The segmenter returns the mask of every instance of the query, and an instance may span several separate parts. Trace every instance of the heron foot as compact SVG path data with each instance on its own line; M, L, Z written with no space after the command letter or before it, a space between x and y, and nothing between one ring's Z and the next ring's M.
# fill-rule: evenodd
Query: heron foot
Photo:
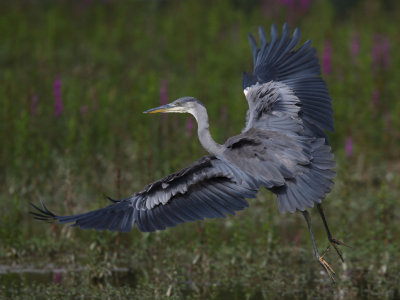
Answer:
M321 256L317 256L317 258L319 262L324 269L325 270L332 281L334 284L335 282L334 275L336 274L330 265L326 262L324 258L328 251L329 251L330 247L329 245L326 250L323 252Z
M344 261L342 253L337 246L345 246L351 248L353 248L352 247L338 240L333 238L329 238L329 241L336 251L342 262L344 263ZM329 247L328 245L328 247L327 250Z

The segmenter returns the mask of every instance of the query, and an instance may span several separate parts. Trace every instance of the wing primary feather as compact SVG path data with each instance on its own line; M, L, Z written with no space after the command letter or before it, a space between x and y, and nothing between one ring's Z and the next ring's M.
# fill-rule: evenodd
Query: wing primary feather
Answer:
M226 213L234 214L234 211L228 207L228 205L223 202L225 201L217 201L219 200L218 197L209 191L209 185L202 190L202 192L207 196L207 200L212 203L213 206L218 208L221 212Z
M298 61L299 57L302 57L304 52L305 52L310 49L311 44L311 40L307 40L302 46L296 50L296 52L283 62L280 64L280 68L283 69L289 65L293 64L295 61L297 64L297 59Z
M199 189L196 193L193 193L193 197L197 198L198 201L202 201L206 206L207 204L207 212L208 212L215 217L218 217L225 218L225 215L215 207L213 202L209 199L207 194L203 193L205 192Z
M257 51L257 44L254 38L251 34L248 34L248 39L250 44L253 57L253 63L255 66L257 54L258 49Z
M239 203L243 206L249 207L248 206L248 202L243 198L246 198L247 195L241 192L240 191L240 196L234 194L232 189L230 189L229 185L224 183L225 182L219 182L215 185L218 187L219 185L220 189L223 189L224 193L226 193L229 197L233 198Z
M158 230L163 230L167 227L164 225L163 225L155 215L153 209L148 211L149 218L154 225L154 229L155 228Z
M251 194L251 190L245 188L237 185L231 184L225 184L225 186L231 190L232 190L233 193L241 193L244 197L245 198L254 198L256 193L257 193L257 190L252 191L253 193L252 192Z
M166 212L166 214L174 223L179 224L185 222L186 220L181 216L179 214L175 209L175 205L171 204L176 201L176 198L173 198L170 203L169 203L163 206Z
M275 24L272 24L271 29L271 38L268 51L266 55L265 55L268 60L267 59L266 63L270 63L274 58L274 52L275 52L277 48L278 32L276 27Z
M131 216L133 212L133 208L130 206L128 206L123 217L121 221L120 228L122 232L126 232L130 231L130 222Z
M120 211L116 216L113 223L110 226L110 230L113 231L120 231L121 229L121 223L124 217L125 212L124 211Z
M193 210L195 210L195 213L208 218L214 218L221 217L219 213L217 212L211 207L202 199L201 199L195 192L190 195L190 198L193 204L192 209Z
M188 207L189 200L185 197L184 198L182 197L181 201L176 203L176 210L188 221L193 221L198 220L198 217L195 216Z
M226 207L232 208L235 210L240 210L244 208L243 204L238 196L232 196L223 191L223 187L216 184L214 185L210 185L209 188L218 196L217 198L221 204L222 204Z
M268 41L267 35L263 27L261 26L259 26L258 29L259 35L261 42L261 46L259 47L262 47L260 48L265 47L268 43L267 39Z
M202 204L200 203L196 203L194 199L193 199L191 195L187 195L185 198L187 204L185 208L187 212L187 213L192 215L194 219L199 220L203 220L205 216L205 215L202 214L202 210L198 209L198 207L202 207ZM196 209L197 207L197 211Z
M196 220L191 214L187 212L187 208L186 210L185 207L187 204L184 198L182 197L180 198L178 198L171 202L171 206L178 216L186 222L188 221L192 221Z
M296 28L293 33L292 37L286 47L276 59L278 62L285 56L289 54L297 45L299 43L301 34L299 29L297 28Z
M229 210L234 214L234 210L239 210L243 208L242 206L238 205L237 204L235 198L227 199L226 195L222 194L218 188L217 188L213 185L209 185L208 187L210 192L212 192L214 196L214 202L216 202L226 209Z
M161 205L159 205L158 207L157 205L155 212L157 212L157 215L163 222L167 227L172 227L176 225L176 223L168 217L168 215L165 210L165 206Z
M95 218L97 219L93 219L93 228L97 230L104 230L106 229L108 224L109 224L110 220L107 215L103 215L101 219ZM75 226L79 226L79 220L77 220L75 224Z
M170 222L167 221L169 220L165 220L163 215L160 213L161 209L161 205L156 205L158 206L153 207L153 209L151 210L155 218L165 229L165 227L169 227L171 226Z
M276 56L278 54L279 56L279 52L281 53L283 49L286 45L288 41L289 37L289 31L287 23L285 23L283 27L282 35L277 46L276 46L274 50L271 54L271 59L273 59L275 61L279 62L279 61Z
M72 220L68 222L76 222L74 223L78 226L86 226L86 228L95 228L99 222L99 218L101 222L103 214L94 214L91 216L89 215L84 218L77 218L76 220L72 221Z
M146 210L140 210L139 213L140 219L138 221L138 225L140 221L140 223L141 229L142 227L141 231L148 232L152 231L151 228L152 228L148 219L148 215Z

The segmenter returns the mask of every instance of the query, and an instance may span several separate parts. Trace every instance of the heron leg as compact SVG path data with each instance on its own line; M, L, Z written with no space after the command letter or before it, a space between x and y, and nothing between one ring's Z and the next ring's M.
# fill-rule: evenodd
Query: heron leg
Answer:
M335 249L342 262L344 262L344 260L341 252L338 248L337 246L340 245L346 246L351 248L350 246L332 237L331 233L328 226L324 213L323 209L321 204L317 204L317 207L323 221L326 231L328 238L328 239L331 244Z
M327 273L333 282L335 283L335 281L333 275L335 275L334 271L329 264L325 261L324 257L329 250L329 246L320 256L316 245L316 244L314 236L312 231L311 220L310 216L307 210L303 210L302 213L307 223L313 246L315 255L318 261Z

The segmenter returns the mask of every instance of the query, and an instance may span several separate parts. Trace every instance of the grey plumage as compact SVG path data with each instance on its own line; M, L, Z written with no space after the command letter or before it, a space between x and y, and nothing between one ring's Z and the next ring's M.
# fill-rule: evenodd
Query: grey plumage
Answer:
M332 169L336 166L322 130L333 130L333 115L330 98L325 85L320 76L320 70L314 49L310 45L309 41L295 51L301 34L297 28L291 38L286 23L280 39L274 24L271 28L271 38L269 42L265 32L260 26L259 31L261 46L258 50L256 40L249 34L249 38L255 65L253 74L244 73L244 88L249 107L247 115L246 125L241 134L228 139L224 145L217 144L210 135L206 107L198 100L191 97L183 97L172 103L172 112L188 112L194 115L198 123L198 133L201 144L212 155L203 158L183 170L170 175L147 186L143 190L126 199L116 200L108 207L88 213L65 217L52 215L44 206L39 212L40 218L55 219L62 223L74 222L76 227L128 231L136 224L141 231L151 231L207 217L221 217L247 206L244 198L253 198L261 185L277 194L280 212L303 210L320 202L330 190L333 184L331 180L335 174ZM245 80L250 78L253 85L246 84ZM103 218L111 218L108 222Z
M246 199L255 197L260 187L265 187L277 195L278 207L281 212L293 212L297 210L304 212L307 221L306 209L320 203L330 191L333 185L335 163L324 130L333 130L333 110L327 88L322 78L315 50L309 40L297 49L300 38L300 32L297 28L291 37L286 23L280 38L275 25L271 26L271 40L267 38L266 32L260 26L259 33L261 44L259 49L253 36L248 35L254 62L254 73L243 73L243 87L249 106L245 127L241 133L228 139L223 145L216 143L210 135L207 111L204 105L198 100L192 97L183 97L169 104L149 110L147 113L166 112L191 113L198 122L198 134L200 142L210 155L202 158L186 168L148 185L142 190L125 199L119 200L109 199L114 203L106 207L86 213L69 216L58 216L49 211L43 203L41 208L32 204L36 211L32 213L37 219L70 223L77 227L126 232L131 230L135 224L141 231L161 230L181 223L209 218L224 217L248 206Z
M141 231L152 231L203 218L223 217L247 206L246 198L254 198L261 185L278 195L278 205L281 212L303 210L320 202L331 189L335 164L329 147L320 131L333 128L332 110L331 103L326 87L321 77L315 51L308 42L295 51L300 38L300 32L296 29L292 37L289 36L289 28L285 25L280 39L274 25L271 29L271 39L269 43L264 29L259 28L261 46L258 50L256 40L249 34L249 39L255 64L253 74L244 74L244 80L251 77L255 83L251 85L244 84L245 93L249 106L246 125L241 134L230 138L222 145L216 143L210 135L207 111L203 103L192 97L183 97L172 103L164 112L189 112L196 118L198 125L198 133L200 142L211 155L202 158L188 167L153 183L126 199L118 200L105 208L87 213L70 216L57 216L51 213L44 207L34 214L41 219L53 219L63 223L71 223L82 228L89 228L128 231L136 224Z

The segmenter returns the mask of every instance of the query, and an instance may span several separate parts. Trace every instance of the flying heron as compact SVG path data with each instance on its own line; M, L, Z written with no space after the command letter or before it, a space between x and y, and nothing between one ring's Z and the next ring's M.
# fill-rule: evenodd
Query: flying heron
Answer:
M337 245L346 245L332 237L325 218L321 202L330 191L333 185L335 162L325 131L333 131L333 111L329 94L325 83L322 79L316 51L309 40L299 47L300 31L296 28L291 36L287 24L285 24L280 38L275 25L271 25L271 37L269 41L263 28L259 26L260 49L252 35L248 35L254 62L254 73L243 73L243 90L249 106L245 127L240 134L229 138L224 144L217 144L210 135L207 111L203 103L192 97L184 97L162 106L148 110L144 113L191 113L198 123L198 137L202 146L210 154L195 162L188 167L148 185L142 190L125 199L117 200L109 198L113 203L100 209L70 216L58 216L49 211L41 200L42 209L32 204L36 211L32 213L36 219L71 224L84 229L93 228L97 230L129 231L136 225L140 231L147 232L164 229L185 222L225 216L248 206L246 198L254 198L261 186L277 195L278 207L281 213L300 211L306 220L316 258L333 281L334 272L323 256L332 244L343 262L343 257ZM316 205L325 227L330 244L327 249L320 255L313 235L310 216L306 208L311 208Z

